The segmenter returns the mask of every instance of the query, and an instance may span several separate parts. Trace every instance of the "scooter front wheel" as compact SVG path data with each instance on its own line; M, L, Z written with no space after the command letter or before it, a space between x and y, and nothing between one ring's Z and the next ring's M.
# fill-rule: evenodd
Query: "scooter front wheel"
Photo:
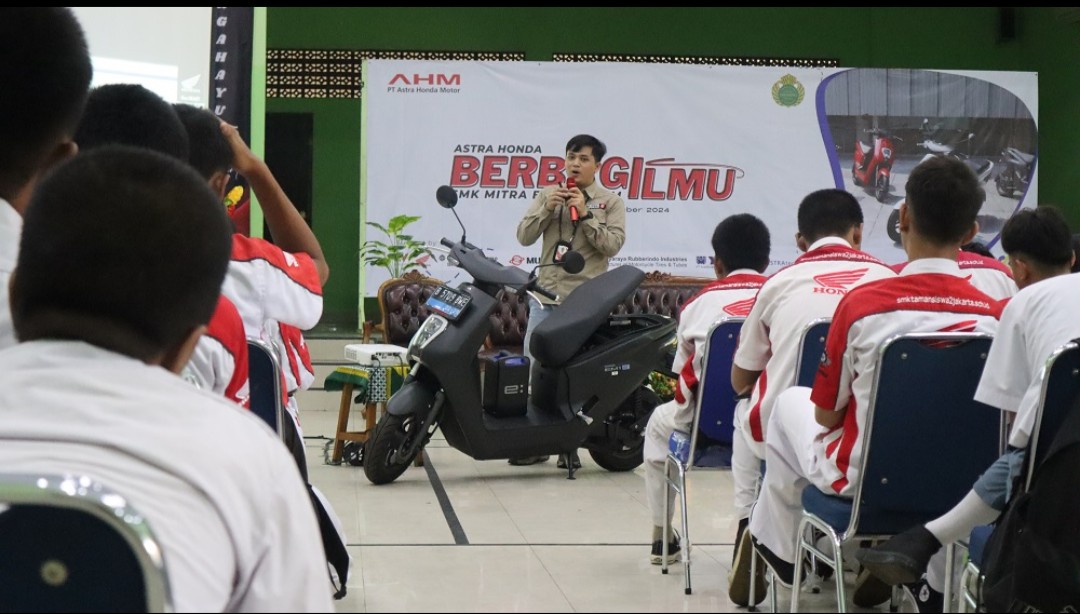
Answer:
M408 448L414 437L418 436L419 420L415 414L401 416L385 413L379 421L365 445L363 466L366 477L374 484L379 485L389 483L402 475L416 456L415 451L407 457L400 456L400 450Z
M630 471L643 464L643 452L645 441L643 428L639 429L633 427L645 423L653 410L660 404L660 399L652 390L643 387L636 390L613 414L610 423L606 425L608 435L589 448L589 454L599 466L609 471L618 472Z

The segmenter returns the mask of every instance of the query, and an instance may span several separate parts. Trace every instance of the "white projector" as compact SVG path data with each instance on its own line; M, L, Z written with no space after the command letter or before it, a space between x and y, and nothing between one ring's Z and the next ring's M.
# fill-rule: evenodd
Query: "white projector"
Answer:
M406 364L406 356L407 348L389 344L347 344L345 348L345 359L359 364L363 366L369 366L378 367L397 366Z

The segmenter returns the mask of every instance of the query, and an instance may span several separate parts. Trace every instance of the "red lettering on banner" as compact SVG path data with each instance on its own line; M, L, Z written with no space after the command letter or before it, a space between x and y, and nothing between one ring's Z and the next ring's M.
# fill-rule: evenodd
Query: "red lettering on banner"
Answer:
M629 174L624 170L630 166L624 158L618 157L613 157L606 160L602 165L600 171L601 184L610 190L620 189L624 190L628 188L630 179Z
M736 169L728 168L723 174L725 179L723 188L719 189L718 183L721 172L719 169L710 169L709 172L710 181L708 183L708 197L712 200L721 201L729 199L733 192L736 175Z
M535 183L532 177L539 167L539 162L533 158L524 156L515 156L511 158L510 167L508 173L507 186L511 188L535 188Z
M496 166L505 165L508 161L508 157L504 156L485 156L483 160L483 165L481 174L480 187L485 188L499 188L506 187L506 182L501 179L500 174L501 169Z
M669 200L685 199L702 200L705 192L706 174L706 169L691 169L673 168L669 174L668 196Z
M470 187L476 185L479 181L478 169L480 168L480 162L478 158L474 156L468 156L458 155L454 156L451 174L451 185L455 187Z
M656 169L646 167L644 170L644 183L641 194L641 198L647 200L663 200L666 196L665 192L661 192L654 189Z
M640 196L641 190L643 158L635 157L632 161L628 199L638 199Z
M557 184L564 180L563 174L565 162L562 157L550 156L542 156L540 162L541 169L537 184L537 187L544 187Z

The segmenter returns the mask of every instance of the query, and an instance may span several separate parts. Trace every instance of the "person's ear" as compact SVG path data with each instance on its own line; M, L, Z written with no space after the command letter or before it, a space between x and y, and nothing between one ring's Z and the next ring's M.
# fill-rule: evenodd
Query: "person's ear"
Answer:
M729 272L724 264L721 259L714 256L714 269L717 279L722 279L727 276Z
M64 141L56 146L48 156L43 166L43 170L49 169L75 156L79 150L78 145L73 141Z
M201 325L191 329L187 335L178 343L166 350L160 362L161 366L178 375L183 371L200 339L207 329L207 325Z
M850 234L850 243L854 249L861 249L861 245L863 233L863 224L860 223L853 228Z
M796 244L798 248L802 253L808 251L810 244L802 234L801 232L795 232L795 238Z
M971 228L968 231L961 242L961 245L965 245L968 243L972 242L978 233L980 228L978 221L974 221Z
M225 196L229 180L229 174L224 171L216 171L211 177L209 181L210 188L217 196L219 200L223 200Z

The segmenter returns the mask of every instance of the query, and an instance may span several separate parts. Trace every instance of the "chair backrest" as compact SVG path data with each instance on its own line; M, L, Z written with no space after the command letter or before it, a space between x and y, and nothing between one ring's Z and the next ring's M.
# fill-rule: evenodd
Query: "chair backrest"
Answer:
M796 375L795 385L805 387L812 387L813 383L821 358L824 353L828 333L832 318L818 318L808 323L803 332L800 342Z
M430 314L425 301L443 281L425 276L414 270L399 278L390 279L383 283L377 291L377 295L382 321L383 343L407 347L413 335Z
M278 434L283 436L282 422L284 413L284 405L282 383L282 373L278 355L267 343L260 340L248 339L249 363L249 389L250 409L270 426Z
M90 478L83 476L0 474L0 574L0 611L45 612L82 611L138 612L164 612L172 610L168 579L161 549L146 521L118 494Z
M1074 342L1069 342L1056 349L1048 359L1042 372L1042 384L1039 406L1028 447L1027 472L1025 476L1025 489L1029 486L1036 468L1040 465L1063 422L1080 397L1080 345Z
M733 439L735 400L736 395L731 383L731 373L733 360L744 318L723 318L715 323L710 330L704 350L705 355L698 387L697 401L691 435L691 453L697 449L699 433L723 444L730 445Z
M880 349L864 434L861 479L855 498L850 531L856 531L860 512L872 511L877 519L902 527L924 523L952 508L969 491L974 480L997 458L1000 411L973 399L992 340L991 335L962 333L909 333L889 338Z

